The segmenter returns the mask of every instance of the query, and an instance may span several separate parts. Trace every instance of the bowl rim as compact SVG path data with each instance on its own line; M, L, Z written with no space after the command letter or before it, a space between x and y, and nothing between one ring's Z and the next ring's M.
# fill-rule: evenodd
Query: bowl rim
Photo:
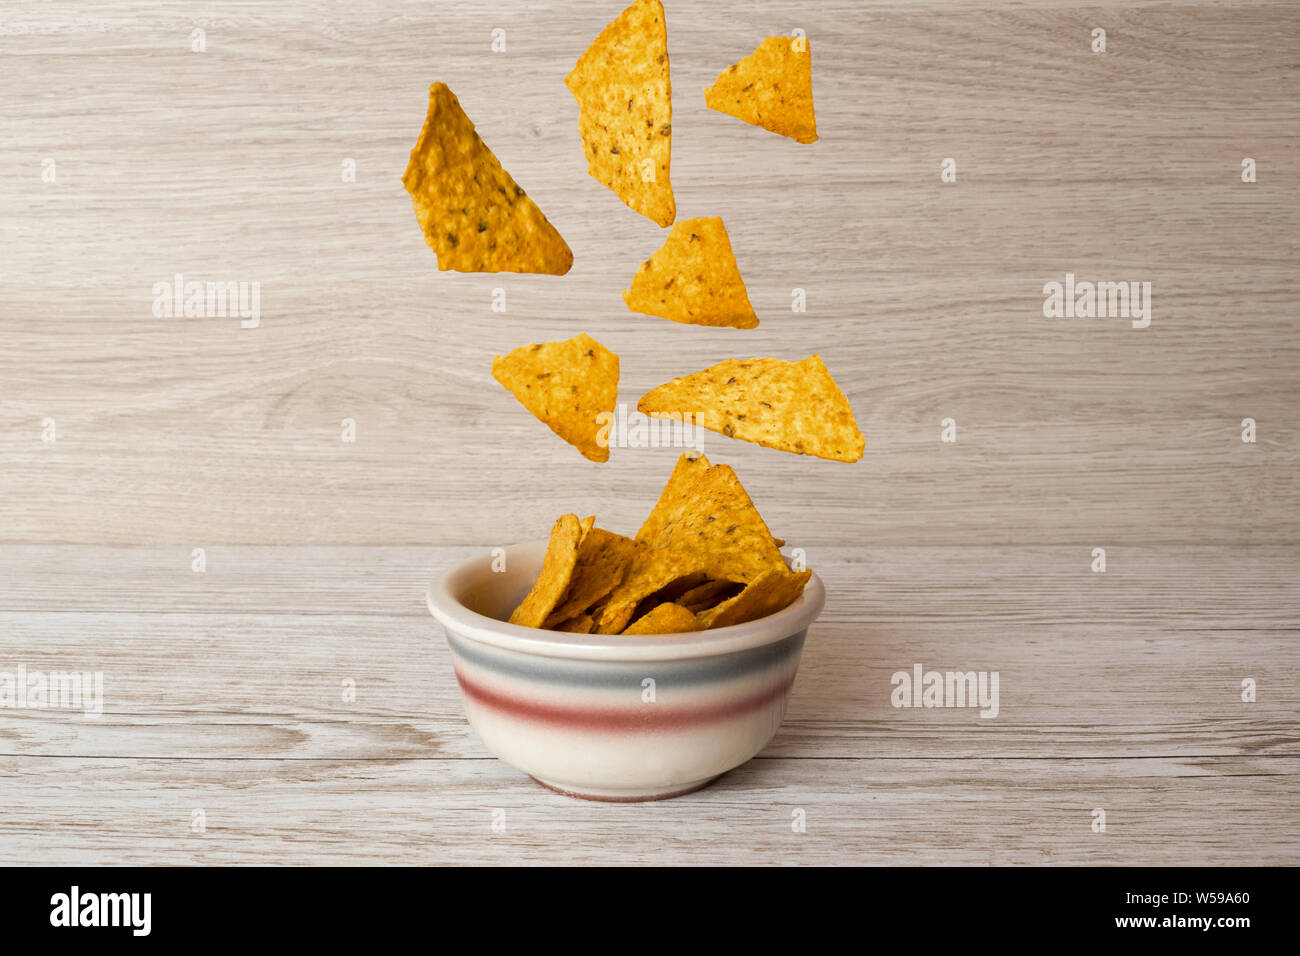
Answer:
M426 604L431 614L451 635L503 649L539 656L603 661L660 661L690 659L732 653L778 642L807 629L824 608L825 586L814 571L801 595L787 608L754 621L709 630L662 636L587 635L525 627L501 621L468 608L454 595L474 580L492 572L493 550L486 548L448 568L433 579L426 594ZM547 541L518 543L505 549L506 559L542 561Z

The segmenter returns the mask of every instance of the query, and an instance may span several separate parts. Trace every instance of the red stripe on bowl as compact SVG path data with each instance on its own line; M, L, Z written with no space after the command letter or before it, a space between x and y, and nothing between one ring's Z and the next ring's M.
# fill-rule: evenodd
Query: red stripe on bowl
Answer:
M644 732L686 728L742 715L769 705L788 693L794 682L793 674L760 693L737 699L704 706L671 708L657 703L643 704L636 708L580 707L558 705L520 699L493 691L466 678L457 669L456 676L463 693L478 704L521 719L580 730L622 732L640 731Z

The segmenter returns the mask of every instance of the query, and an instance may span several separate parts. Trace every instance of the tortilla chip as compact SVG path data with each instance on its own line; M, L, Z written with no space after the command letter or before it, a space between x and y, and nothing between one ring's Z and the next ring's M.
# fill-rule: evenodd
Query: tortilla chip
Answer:
M580 133L590 176L610 189L629 207L662 226L671 225L676 215L675 201L669 178L671 146L671 94L665 16L660 0L636 0L600 33L564 80L580 107Z
M622 582L609 595L597 618L597 634L619 634L629 623L642 600L684 577L699 574L702 570L699 559L692 555L641 547L636 552Z
M728 436L781 450L851 463L861 459L866 441L856 424L851 407L818 354L795 363L772 358L730 359L702 371L673 380L645 394L638 403L638 411L655 417L673 417L687 410L696 415L695 423Z
M579 551L577 563L568 590L544 623L547 628L588 611L621 583L628 567L637 551L637 546L634 540L594 527L583 539Z
M583 614L564 621L554 627L554 630L564 632L584 634L591 633L594 627L594 621L591 615Z
M726 229L720 217L700 217L675 223L664 245L639 267L630 287L621 294L629 310L665 318L681 323L716 327L753 328L760 324L747 295L746 287L738 269Z
M451 90L443 82L431 85L428 114L402 179L409 194L428 245L435 250L439 269L463 272L508 272L565 275L573 264L573 253L558 232L482 141Z
M521 346L505 356L495 356L493 363L492 376L508 390L535 416L592 461L605 462L609 457L608 441L601 442L601 433L608 429L597 420L603 412L613 416L618 394L619 358L584 332L568 340Z
M700 624L695 614L678 604L667 601L657 606L632 624L621 633L629 635L646 634L669 634L700 630Z
M739 591L743 586L735 582L720 580L710 580L688 591L676 599L677 603L694 613L709 609L724 600L729 598Z
M806 144L817 141L811 79L811 41L807 39L768 36L752 54L722 71L712 87L705 89L705 99L708 107Z
M644 599L633 616L633 621L660 604L668 602L678 603L683 595L704 583L707 579L706 573L702 571L695 571L676 578Z
M786 543L786 539L780 538L774 538L774 542L777 547L780 548L784 547Z
M637 533L636 540L646 542L654 540L659 536L670 519L686 506L692 486L712 467L706 455L701 454L694 459L683 453L679 458L653 509Z
M704 457L692 462L683 455L654 509L635 537L637 541L648 546L695 556L710 578L749 583L769 569L785 569L785 565L768 529L729 465L708 466Z
M772 614L787 607L801 594L811 574L810 568L798 573L792 572L783 566L781 569L771 569L753 581L736 596L698 615L702 629L709 629L747 622Z
M653 609L664 603L679 603L682 596L705 582L707 577L703 571L696 571L675 579L665 586L653 592L640 600L628 621L628 625L634 624L642 617Z
M567 588L576 564L582 532L579 520L574 514L560 516L553 527L541 572L526 597L510 616L509 623L527 627L540 627Z

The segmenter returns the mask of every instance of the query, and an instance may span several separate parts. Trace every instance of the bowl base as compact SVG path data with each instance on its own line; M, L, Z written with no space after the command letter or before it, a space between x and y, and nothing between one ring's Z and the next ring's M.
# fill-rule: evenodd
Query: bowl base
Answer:
M661 790L610 790L585 788L576 790L570 785L531 776L532 780L549 789L564 795L587 800L605 802L644 802L668 799L688 794L699 790L716 780L720 774L684 785L679 785Z

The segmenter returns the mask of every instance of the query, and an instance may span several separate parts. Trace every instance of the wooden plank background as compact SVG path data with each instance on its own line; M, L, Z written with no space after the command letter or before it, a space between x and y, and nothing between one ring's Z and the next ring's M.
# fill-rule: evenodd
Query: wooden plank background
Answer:
M626 312L618 293L664 234L586 176L564 74L620 3L109 3L6 6L0 28L0 668L103 670L104 716L0 709L0 863L373 862L1300 863L1300 488L1295 477L1300 320L1293 305L1300 209L1300 7L1288 2L1078 4L1056 0L667 4L674 93L674 185L681 215L723 215L762 325L755 332L687 327ZM654 806L598 806L546 792L489 756L465 723L442 637L421 603L430 576L477 549L540 536L558 512L579 509L624 532L640 524L677 453L616 448L608 465L587 463L490 380L492 354L585 330L622 355L621 400L728 356L822 354L855 407L869 446L857 465L815 461L708 435L709 456L734 465L770 523L827 579L828 607L810 636L786 723L765 753L702 792ZM434 79L450 84L487 143L574 247L576 266L566 278L439 274L399 181ZM806 148L705 109L701 89L766 35L800 29L813 39L819 143ZM891 708L889 675L913 666L1000 671L1001 714ZM1044 319L1041 287L1069 271L1087 279L1152 281L1154 321ZM262 320L154 318L152 285L180 274L202 281L260 281ZM940 442L941 419L957 420L958 443ZM1107 53L1089 51L1094 26L1107 29ZM1258 183L1240 181L1244 156L1258 161ZM943 158L957 160L957 183L939 182ZM791 289L806 289L808 312L791 312ZM1244 417L1258 421L1258 442L1240 441ZM1097 546L1107 548L1107 573L1089 570ZM1258 701L1239 699L1246 677L1259 681ZM190 570L194 547L206 548L207 572ZM490 311L495 288L507 290L508 312ZM356 420L357 442L341 442L342 419Z
M1293 4L828 3L668 4L675 105L673 180L681 215L723 215L762 325L752 332L688 327L627 312L618 294L664 234L585 175L573 101L561 79L618 3L387 4L44 4L11 8L0 41L0 195L5 240L0 279L0 541L122 544L287 543L459 545L539 536L556 513L582 506L618 527L639 522L671 466L673 451L624 449L597 466L551 435L490 378L490 357L519 344L589 332L623 356L622 400L731 355L823 356L853 403L869 446L860 464L823 463L710 435L707 451L735 466L770 520L806 544L1294 543L1298 538L1296 277L1300 10ZM399 180L435 78L449 82L490 146L572 244L577 263L566 278L438 274ZM704 108L701 89L765 34L801 28L813 39L819 143L807 148ZM1041 287L1065 275L1154 283L1153 324L1142 331L1119 319L1043 319ZM155 319L152 286L179 273L196 280L261 282L262 327L245 331L234 319ZM1240 182L1241 157L1257 159L1258 183ZM1108 53L1090 52L1090 30L1108 29ZM1240 442L1242 418L1258 420L1259 443ZM958 182L940 183L942 158L957 159ZM491 313L491 289L506 289L508 313ZM958 422L956 445L938 440L945 417ZM808 312L790 312L794 287L807 290ZM190 52L193 27L206 29L206 53ZM358 423L355 445L340 441L342 419ZM490 52L492 29L506 30L507 52ZM356 160L356 183L341 182L341 162ZM42 160L55 160L57 182L41 182ZM44 419L55 419L58 441L41 441Z

